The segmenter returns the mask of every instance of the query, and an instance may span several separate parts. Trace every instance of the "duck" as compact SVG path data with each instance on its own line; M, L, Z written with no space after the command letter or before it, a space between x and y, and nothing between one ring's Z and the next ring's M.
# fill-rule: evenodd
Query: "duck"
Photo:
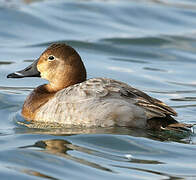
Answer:
M176 111L161 101L148 95L145 93L123 82L108 78L100 77L88 79L85 66L80 56L74 48L64 43L54 43L47 48L33 63L24 69L7 75L8 78L40 77L49 81L49 83L36 87L27 97L23 105L21 113L25 120L33 122L50 123L55 123L62 124L67 127L111 127L118 126L136 128L154 129L157 130L171 128L182 128L186 129L192 126L188 124L180 123L172 117L177 115Z

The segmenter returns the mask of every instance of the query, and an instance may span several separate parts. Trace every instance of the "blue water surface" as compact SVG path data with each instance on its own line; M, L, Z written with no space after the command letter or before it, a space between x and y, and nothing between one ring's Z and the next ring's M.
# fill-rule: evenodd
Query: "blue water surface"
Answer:
M196 71L196 2L192 0L68 0L33 0L0 0L0 118L0 175L1 179L65 179L74 180L83 179L87 180L110 179L118 180L131 179L196 179L196 134L164 132L155 132L138 129L122 128L73 129L48 129L28 128L16 123L24 120L20 114L24 100L33 88L47 81L37 78L7 79L5 75L28 66L33 59L37 58L44 49L54 42L64 42L74 47L82 57L88 72L88 78L95 77L107 77L116 79L127 83L146 92L150 95L163 101L173 107L178 113L177 121L188 123L196 123Z

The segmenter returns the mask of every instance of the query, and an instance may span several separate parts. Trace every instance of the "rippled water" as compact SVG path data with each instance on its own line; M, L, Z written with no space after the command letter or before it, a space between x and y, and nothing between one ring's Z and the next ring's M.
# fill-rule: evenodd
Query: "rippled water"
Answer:
M2 179L38 179L42 178L51 179L117 179L196 179L196 134L177 134L169 132L156 132L123 128L91 129L31 129L17 124L17 120L23 120L20 114L21 107L25 98L33 88L46 82L38 78L14 79L6 79L7 74L25 67L49 45L53 42L65 42L74 47L80 54L87 68L89 78L98 76L114 78L125 82L146 92L154 97L158 98L175 108L179 115L176 120L187 123L196 123L196 75L195 71L196 65L196 2L192 0L126 0L122 1L112 0L69 0L27 1L0 0L0 117L0 143L1 147L0 154L0 173Z

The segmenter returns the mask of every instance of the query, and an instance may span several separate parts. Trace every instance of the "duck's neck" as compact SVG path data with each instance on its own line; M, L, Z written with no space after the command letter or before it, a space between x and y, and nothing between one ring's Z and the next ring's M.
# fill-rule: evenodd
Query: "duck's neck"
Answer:
M56 74L55 77L50 79L50 83L46 85L45 86L46 91L50 93L52 93L56 92L73 85L76 84L86 81L86 72L85 68L79 71L79 70L75 68L71 68L67 67L65 72L63 73Z
M66 81L66 83L62 82L63 83L55 83L57 84L50 83L45 85L44 87L46 91L46 93L50 93L48 94L53 93L55 93L59 91L75 84L81 83L82 82L86 80L87 79L80 81L73 82L75 81L68 81L70 82Z

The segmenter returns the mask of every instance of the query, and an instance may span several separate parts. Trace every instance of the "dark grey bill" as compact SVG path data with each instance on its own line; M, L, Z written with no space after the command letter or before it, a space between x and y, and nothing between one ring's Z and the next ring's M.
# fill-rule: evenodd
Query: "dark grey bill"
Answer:
M36 60L30 65L23 70L12 73L8 75L7 74L7 78L17 78L32 77L40 77L40 73L37 69L37 67L38 59Z

